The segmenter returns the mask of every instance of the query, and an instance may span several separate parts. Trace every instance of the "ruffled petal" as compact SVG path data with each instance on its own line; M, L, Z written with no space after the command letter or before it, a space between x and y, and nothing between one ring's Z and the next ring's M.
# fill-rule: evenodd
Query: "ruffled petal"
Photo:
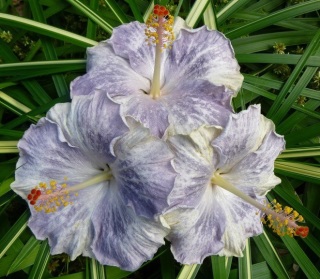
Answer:
M109 98L106 94L102 94L98 91L95 91L92 95L86 96L76 96L71 103L61 104L57 105L50 110L47 115L47 118L57 123L61 128L64 136L70 144L79 148L95 163L101 162L101 168L104 168L107 162L111 162L115 159L110 150L110 143L116 138L128 131L128 128L122 119L119 114L120 106L109 99Z
M134 212L140 216L151 218L156 214L160 214L168 205L167 198L173 187L176 174L172 166L171 160L173 159L173 154L165 142L156 137L150 136L150 131L135 122L135 127L131 127L131 132L127 134L118 140L113 147L116 160L111 166L114 175L120 187L120 191L123 199L127 205L133 208Z
M226 220L224 209L214 196L213 189L210 187L206 187L206 190L202 196L198 207L194 209L176 209L164 215L164 217L171 229L171 230L167 238L171 243L171 250L176 260L183 264L199 264L209 255L216 254L223 249L224 245L222 241L222 237L225 230Z
M133 271L139 268L142 263L152 258L160 246L164 244L164 238L167 234L169 230L165 228L158 222L142 217L138 217L131 208L126 206L126 201L124 201L116 190L118 186L113 184L104 195L101 202L104 206L97 207L92 216L92 220L94 229L94 238L92 248L94 254L100 263L120 267L121 269Z
M223 34L217 31L210 30L205 26L195 30L181 29L179 38L175 40L166 62L164 71L165 75L165 84L163 89L165 92L170 91L174 91L177 84L183 83L191 79L192 80L200 79L207 80L218 86L224 86L236 93L240 88L244 77L240 73L238 64L234 56L234 52L230 42Z
M194 209L176 209L164 215L165 219L171 228L171 231L167 237L171 242L171 250L176 260L183 264L200 264L208 255L242 256L242 251L245 246L246 238L262 233L262 225L260 221L260 215L257 209L248 204L232 194L217 186L213 186L207 184L198 206Z
M260 147L255 151L250 153L246 156L227 173L221 174L222 178L228 181L248 194L253 194L260 196L264 195L282 181L274 175L274 162L277 157L284 148L284 139L273 131L270 131L265 137Z
M211 176L214 170L214 165L213 150L209 143L215 138L219 132L219 129L212 127L204 127L204 126L188 135L190 136L178 135L170 138L168 142L175 155L174 163L174 167L178 174L174 187L169 197L170 208L177 207L181 208L188 207L196 207L199 203L206 189L206 185L210 182Z
M74 204L58 209L55 213L34 212L36 211L31 207L32 216L30 219L28 225L38 240L43 240L47 239L51 248L51 254L56 254L67 253L73 261L79 255L94 257L91 247L94 236L94 232L92 224L92 215L95 209L98 208L104 207L104 205L99 198L110 186L110 182L105 182L77 192L77 196L72 196L71 199Z
M136 120L143 124L144 127L150 129L152 135L154 135L160 138L163 136L166 130L169 125L168 115L168 111L166 107L160 102L151 98L144 94L139 95L133 95L131 98L115 97L112 99L121 104L121 114L125 116L131 116Z
M154 64L155 48L153 45L149 45L146 41L146 37L145 33L146 25L138 22L132 22L127 24L122 25L114 29L113 34L109 42L113 47L115 54L128 60L131 66L136 72L152 81L152 79L154 68Z
M230 171L230 169L240 162L246 155L257 150L261 144L266 134L273 130L274 130L274 124L269 120L260 114L260 105L251 105L248 109L237 114L230 115L230 120L220 136L213 141L212 144L219 158L219 163L217 167L221 173L226 173Z
M105 41L98 44L98 45L87 50L87 74L86 74L75 79L71 84L71 97L78 95L89 95L97 89L102 90L104 94L109 93L113 93L122 96L127 96L133 94L143 94L143 91L148 92L150 88L150 81L139 74L130 65L128 60L117 55L115 53L108 41Z
M219 251L218 255L223 256L235 256L239 257L243 256L243 251L245 247L247 239L253 236L260 235L263 231L263 227L261 221L260 222L261 216L260 211L230 193L226 192L227 197L226 199L229 204L225 204L231 209L227 211L226 217L227 219L225 231L222 238L224 245L223 249ZM263 205L265 198L259 198L258 201Z
M168 136L176 134L188 134L202 125L208 125L225 126L227 123L232 112L231 101L232 91L231 91L223 86L217 86L205 80L188 80L190 81L185 81L176 86L176 90L164 95L161 100L166 106L169 112L169 121L170 125L167 132Z

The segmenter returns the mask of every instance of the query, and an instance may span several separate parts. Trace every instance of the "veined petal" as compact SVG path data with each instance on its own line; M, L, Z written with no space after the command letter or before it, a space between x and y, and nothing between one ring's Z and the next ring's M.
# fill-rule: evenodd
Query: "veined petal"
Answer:
M161 138L165 132L169 124L168 115L168 111L165 105L155 100L144 94L139 94L128 98L120 97L114 97L113 99L121 105L121 114L125 116L131 116L136 120L142 123L144 127L149 128L151 132L151 134Z
M89 95L97 89L101 90L101 93L113 93L122 96L141 93L144 91L148 92L150 88L150 81L136 72L134 68L131 67L128 60L120 56L116 55L112 47L108 41L104 41L93 47L87 49L87 74L86 74L75 79L71 84L71 97L78 95Z
M226 173L230 171L230 169L240 162L246 155L257 150L261 144L266 134L275 129L273 122L267 119L260 114L260 105L251 105L248 109L237 114L230 115L230 119L228 123L220 136L213 141L212 144L219 157L219 163L217 167L221 173Z
M47 114L47 118L55 122L60 126L65 137L70 144L79 148L91 158L91 161L102 161L103 169L106 162L111 162L114 158L110 150L110 143L116 138L128 131L127 127L119 114L120 106L109 99L109 98L106 94L102 94L98 91L94 91L94 93L87 96L74 96L72 103L59 104L52 108Z
M92 220L94 229L94 238L92 248L94 254L100 263L110 265L121 267L123 269L133 271L140 267L143 262L152 258L159 247L164 244L164 238L167 234L169 230L165 228L158 222L138 216L131 208L126 206L126 202L116 190L118 186L114 183L103 196L101 201L102 207L97 207L92 216Z
M226 218L226 225L224 233L222 239L223 244L224 242L223 249L217 255L224 256L235 256L239 257L243 256L243 251L245 247L246 241L249 238L261 234L263 230L261 220L261 214L259 210L245 202L241 199L230 193L218 187L217 190L222 192L223 198L219 201L223 206L225 210ZM264 203L264 198L258 198L259 203Z
M173 159L173 154L165 142L156 137L150 135L149 130L136 123L134 128L131 125L131 131L116 142L113 147L116 160L111 166L114 171L114 175L120 187L120 191L123 199L127 205L133 208L134 212L140 216L151 218L160 213L168 206L167 198L173 187L176 174L172 166L171 160Z
M89 189L84 189L78 192L76 197L74 197L73 204L60 209L56 213L47 214L43 212L37 212L31 207L32 216L30 219L28 224L30 228L35 235L37 239L42 240L48 239L51 250L51 254L55 255L56 254L66 253L70 256L71 260L75 260L76 257L80 255L94 257L91 247L94 236L94 233L92 223L92 215L95 209L103 207L104 205L101 201L100 197L110 186L108 181L94 186Z
M161 101L165 104L169 112L169 121L170 125L167 132L168 135L181 134L188 134L202 125L206 125L225 126L227 123L232 112L231 101L232 92L223 86L217 86L205 80L188 80L176 86L176 89L161 97Z
M146 25L138 22L132 22L127 24L122 25L114 29L110 42L114 50L115 54L119 56L128 60L132 69L133 69L142 76L152 80L153 73L154 69L154 63L155 49L153 45L148 45L146 41L146 37L145 33Z
M282 181L274 175L274 161L284 148L284 139L273 131L269 131L265 136L261 145L256 151L249 153L227 173L221 174L222 177L248 194L255 194L259 196L266 195L266 193Z
M239 90L242 84L243 77L240 73L238 64L234 56L234 52L230 42L223 34L217 31L213 31L204 26L198 29L193 30L181 29L179 38L174 43L171 50L168 55L164 70L166 82L163 91L174 91L175 86L190 79L194 80L199 79L207 80L218 86L224 86L230 89L235 93Z
M207 184L198 206L194 209L189 208L185 209L174 209L163 216L171 228L171 231L167 237L171 242L171 250L176 260L183 264L198 264L203 262L204 258L211 255L242 256L242 250L244 249L246 238L262 233L262 226L258 210L232 194L218 187Z
M206 127L202 126L202 127L190 134L190 136L178 135L169 138L168 142L175 155L174 163L174 167L178 174L174 187L169 197L170 208L176 206L180 208L189 207L196 207L199 203L211 178L215 163L213 155L213 150L209 143L220 133L219 129L212 127Z
M167 238L171 243L171 250L176 260L183 264L201 264L206 256L216 254L222 250L224 245L222 241L222 236L225 230L226 223L226 219L224 210L221 206L214 194L211 187L206 187L206 189L202 196L198 207L194 209L176 209L165 214L164 217L171 229L171 230Z

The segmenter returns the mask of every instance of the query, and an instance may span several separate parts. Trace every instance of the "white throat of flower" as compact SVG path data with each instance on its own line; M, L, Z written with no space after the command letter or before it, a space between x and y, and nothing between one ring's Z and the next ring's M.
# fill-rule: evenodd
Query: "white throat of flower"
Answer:
M218 171L214 173L211 179L211 184L216 185L226 190L239 197L245 201L258 209L266 215L261 219L263 223L268 225L276 233L280 236L288 235L292 237L295 236L300 236L303 238L307 236L309 231L309 228L305 226L300 226L295 222L303 222L304 220L302 216L291 208L286 206L282 210L282 206L274 199L271 204L265 205L261 204L254 199L244 193L230 183L222 177Z
M146 23L146 28L145 32L147 39L148 44L155 45L155 58L153 78L151 82L150 96L154 99L159 98L161 94L160 90L161 84L160 80L161 72L161 65L162 55L163 49L170 48L172 43L174 39L173 28L173 22L174 20L167 9L163 6L155 5L154 10L151 14Z
M54 180L51 180L48 185L44 182L41 182L36 186L30 192L27 196L30 204L34 207L37 212L52 213L56 212L59 207L65 207L73 204L73 200L78 196L78 191L79 191L102 182L111 180L113 177L111 170L107 169L108 170L103 171L95 176L81 183L74 185L70 187L67 184L67 177L62 183L58 183Z

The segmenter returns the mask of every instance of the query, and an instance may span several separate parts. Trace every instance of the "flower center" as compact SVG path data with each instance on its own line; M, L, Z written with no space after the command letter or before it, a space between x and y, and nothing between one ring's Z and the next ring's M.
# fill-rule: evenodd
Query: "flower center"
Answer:
M101 173L93 177L88 180L73 186L69 187L65 181L62 183L58 183L54 180L50 181L49 186L47 183L41 182L34 188L30 192L27 196L27 198L32 206L34 206L35 210L39 212L51 213L56 212L59 207L65 207L73 204L74 198L78 196L78 191L97 184L101 182L111 180L113 176L110 170Z
M145 32L147 39L148 44L152 44L155 45L155 58L153 78L151 85L150 94L153 99L156 99L160 97L160 83L161 65L162 53L163 49L170 48L172 43L174 39L173 28L173 17L165 7L160 5L155 5L153 13L151 13L146 23L146 28Z
M267 225L272 228L274 232L281 236L287 235L292 237L295 236L300 236L303 238L307 237L309 230L309 228L305 226L300 226L295 222L303 222L304 220L302 216L291 208L286 206L282 210L282 206L274 199L271 204L263 205L241 191L223 178L222 179L221 175L216 171L211 179L211 183L220 187L232 193L260 210L265 213L262 219L262 223Z

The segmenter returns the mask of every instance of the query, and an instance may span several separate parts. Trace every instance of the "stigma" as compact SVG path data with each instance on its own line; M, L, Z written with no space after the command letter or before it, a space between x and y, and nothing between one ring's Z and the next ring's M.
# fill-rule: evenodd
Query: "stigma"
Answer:
M211 186L218 186L232 193L240 198L258 209L263 213L263 217L261 219L262 223L266 225L271 228L274 232L280 236L284 236L286 235L291 237L298 236L303 238L307 237L309 232L309 228L305 226L301 226L296 223L304 223L304 219L298 212L287 206L284 207L275 200L268 204L261 204L251 197L247 195L226 180L217 172L215 172L211 179Z
M48 184L44 182L40 182L35 188L33 188L27 196L29 202L34 208L38 212L42 211L46 213L51 213L56 212L59 207L65 207L74 203L70 199L70 192L68 188L67 183L58 184L55 180L51 180ZM78 195L77 191L74 196Z
M168 48L170 49L174 39L173 27L174 19L173 17L165 7L160 5L155 5L154 8L153 13L151 13L146 23L145 36L146 34L146 42L150 45L155 45L155 58L153 78L151 84L150 94L153 99L156 99L160 97L160 86L161 64L162 54L163 50Z
M71 186L67 185L67 178L61 184L54 180L51 180L49 183L41 182L30 191L27 196L27 199L30 205L34 207L37 212L52 213L57 212L59 208L67 207L73 204L78 196L78 192L84 189L102 182L111 180L113 177L110 169L109 171L104 171L97 175L81 183Z

